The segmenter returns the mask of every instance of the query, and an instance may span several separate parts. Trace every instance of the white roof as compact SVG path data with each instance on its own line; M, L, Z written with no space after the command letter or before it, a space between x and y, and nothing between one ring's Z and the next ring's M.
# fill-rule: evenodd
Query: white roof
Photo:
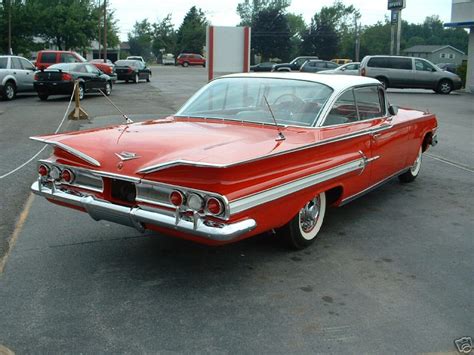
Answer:
M352 75L333 75L312 73L292 72L269 72L265 73L241 73L226 75L222 77L226 78L239 77L268 78L288 79L310 81L324 84L330 87L335 91L340 91L353 86L372 84L381 84L378 80L372 78Z

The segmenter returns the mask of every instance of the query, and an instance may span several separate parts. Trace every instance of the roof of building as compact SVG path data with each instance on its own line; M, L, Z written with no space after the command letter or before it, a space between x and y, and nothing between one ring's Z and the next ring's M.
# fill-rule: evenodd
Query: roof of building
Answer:
M452 46L448 45L416 45L409 48L403 50L402 52L408 53L433 53L441 50L447 48L449 48L460 53L465 54L464 52Z

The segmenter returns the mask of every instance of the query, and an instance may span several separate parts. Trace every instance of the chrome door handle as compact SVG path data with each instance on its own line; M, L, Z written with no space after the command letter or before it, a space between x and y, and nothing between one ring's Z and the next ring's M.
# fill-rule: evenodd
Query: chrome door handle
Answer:
M374 139L378 139L379 136L380 138L381 134L382 133L373 133L371 134Z

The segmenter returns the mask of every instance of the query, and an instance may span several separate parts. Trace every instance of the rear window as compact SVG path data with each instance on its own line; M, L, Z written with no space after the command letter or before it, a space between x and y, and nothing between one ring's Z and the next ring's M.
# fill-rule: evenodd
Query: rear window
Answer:
M59 69L69 71L78 71L78 67L79 65L75 63L57 63L59 64L55 64L49 67L48 69Z
M42 53L40 62L43 63L55 63L56 61L56 53Z
M411 59L409 58L384 57L383 57L375 57L370 59L367 65L369 67L379 68L396 69L411 70L412 66Z
M0 69L6 69L7 67L8 58L7 57L3 57L1 58L0 59Z
M135 66L137 65L137 61L133 60L119 60L115 62L116 67L117 66Z

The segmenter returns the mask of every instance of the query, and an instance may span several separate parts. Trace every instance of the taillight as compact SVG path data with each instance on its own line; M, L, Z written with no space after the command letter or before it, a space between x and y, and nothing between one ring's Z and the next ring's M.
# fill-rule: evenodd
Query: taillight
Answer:
M193 194L188 195L187 200L187 204L188 208L195 211L199 211L202 210L204 203L204 201L202 197L198 195L193 193Z
M39 80L39 75L37 74L34 75L34 80L37 81Z
M213 215L219 215L224 211L224 207L222 202L219 199L212 197L207 200L206 207L208 212Z
M47 165L41 164L38 168L38 173L41 177L45 177L49 174L49 170L50 170Z
M62 73L62 76L61 77L62 81L73 81L73 79L72 75L71 75L67 73Z
M172 204L177 207L181 206L182 205L184 201L184 197L182 193L176 190L170 193L169 199Z
M72 183L74 179L74 174L71 170L67 169L64 169L61 174L61 178L64 182L68 183Z
M362 68L360 74L361 72L361 76L365 76L366 74L366 69L364 68Z

